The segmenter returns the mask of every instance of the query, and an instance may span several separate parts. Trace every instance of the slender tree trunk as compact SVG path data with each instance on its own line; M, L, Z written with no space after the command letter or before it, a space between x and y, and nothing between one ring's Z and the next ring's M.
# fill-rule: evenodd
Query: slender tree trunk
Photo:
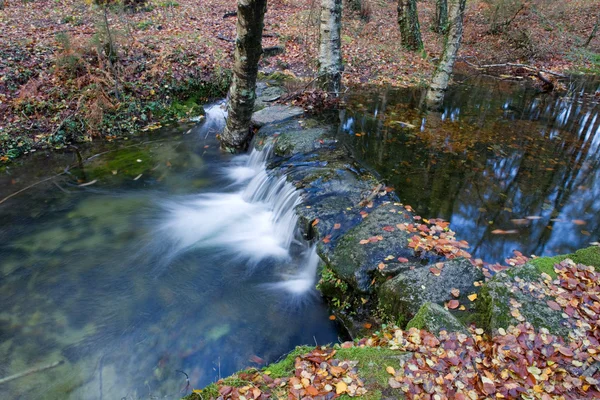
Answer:
M319 55L318 82L322 89L330 92L339 93L341 86L341 75L343 68L342 64L341 45L341 30L342 0L321 0L320 26L319 37Z
M414 51L422 49L423 45L421 37L420 27L418 19L417 7L416 0L398 0L398 20L401 36L401 43L406 49Z
M225 129L221 136L221 148L231 152L245 151L251 138L250 123L256 96L256 81L258 70L258 64L262 51L262 37L264 22L264 16L267 6L267 0L238 0L237 7L237 34L235 46L233 73L233 80L229 92L228 115Z
M446 36L446 41L441 59L437 68L433 75L430 86L427 93L427 100L430 105L441 102L445 91L446 91L451 78L458 50L459 50L463 32L463 19L466 0L450 0L450 10L448 30Z
M587 47L591 42L595 36L599 28L600 24L600 13L599 13L594 26L591 33L590 34L583 47Z
M448 5L447 0L436 0L436 11L435 20L434 31L438 33L445 33L447 28L448 22Z

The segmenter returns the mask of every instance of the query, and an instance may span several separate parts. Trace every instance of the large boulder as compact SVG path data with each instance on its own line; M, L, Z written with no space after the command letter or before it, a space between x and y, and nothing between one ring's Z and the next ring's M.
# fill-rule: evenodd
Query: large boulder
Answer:
M379 290L379 309L391 320L399 325L403 326L416 315L422 305L428 302L443 305L453 299L459 302L454 312L465 314L472 312L475 304L467 297L477 293L479 288L475 283L483 281L484 277L481 270L472 265L468 259L458 258L440 263L435 263L436 273L432 273L429 266L402 271L398 275L384 283ZM459 296L455 296L452 291L457 289ZM460 309L459 305L464 305L464 310Z

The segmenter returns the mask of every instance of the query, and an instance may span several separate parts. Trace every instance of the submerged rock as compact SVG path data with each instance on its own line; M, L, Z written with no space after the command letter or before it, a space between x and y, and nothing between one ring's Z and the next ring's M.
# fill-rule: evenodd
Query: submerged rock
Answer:
M404 326L409 320L415 316L424 303L428 302L442 304L452 300L457 300L459 304L464 305L466 309L458 312L466 313L474 309L473 303L466 297L478 293L478 288L473 284L484 279L483 273L466 259L459 258L438 264L439 275L433 274L428 266L423 268L417 268L401 272L394 278L385 282L379 289L379 307L382 312L400 326ZM458 299L452 293L453 288L460 290Z
M468 330L463 323L462 323L447 310L439 305L431 302L426 302L421 307L413 319L408 322L407 329L412 328L423 329L437 335L440 331L444 330L448 332L459 332L467 334L470 334Z

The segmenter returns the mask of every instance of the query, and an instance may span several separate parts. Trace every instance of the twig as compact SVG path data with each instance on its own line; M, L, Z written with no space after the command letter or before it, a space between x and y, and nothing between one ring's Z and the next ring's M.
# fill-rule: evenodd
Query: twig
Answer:
M220 34L218 34L217 37L218 39L228 42L233 43L236 41L233 39L227 38L223 36Z
M181 370L176 370L176 372L182 373L186 378L186 387L179 392L185 392L186 394L190 386L190 382L188 374Z
M223 19L230 17L238 16L237 15L237 11L230 11L232 12L227 12L223 15Z
M31 368L16 374L0 379L0 384L6 383L32 374L54 368L64 363L64 359L50 364L38 367Z

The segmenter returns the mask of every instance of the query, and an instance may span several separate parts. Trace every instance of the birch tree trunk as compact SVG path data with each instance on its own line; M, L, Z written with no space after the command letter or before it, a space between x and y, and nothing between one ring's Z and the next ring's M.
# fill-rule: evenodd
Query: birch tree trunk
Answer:
M341 86L342 61L341 48L341 30L342 0L321 0L320 26L319 37L319 55L318 82L320 87L324 90L330 92L339 93Z
M446 41L441 59L432 77L430 86L427 93L427 101L430 105L438 103L442 100L452 75L453 69L462 38L463 30L463 19L466 0L450 0L450 10L448 30L446 36Z
M256 95L256 81L258 70L258 64L262 51L262 37L264 22L264 16L267 6L267 0L237 0L237 35L235 45L233 73L233 79L229 92L228 115L225 129L221 136L221 147L225 150L232 152L237 152L246 150L252 136L250 126Z
M445 33L447 28L448 20L448 4L447 0L436 0L436 7L435 24L434 29L436 33Z
M398 22L400 30L402 46L409 50L415 51L423 48L423 46L418 18L417 7L416 0L398 0L398 5L397 9L398 13Z

